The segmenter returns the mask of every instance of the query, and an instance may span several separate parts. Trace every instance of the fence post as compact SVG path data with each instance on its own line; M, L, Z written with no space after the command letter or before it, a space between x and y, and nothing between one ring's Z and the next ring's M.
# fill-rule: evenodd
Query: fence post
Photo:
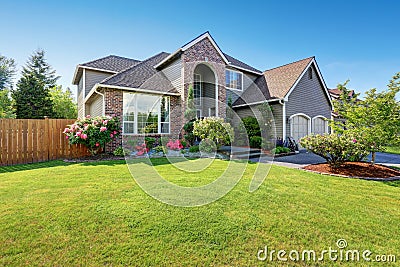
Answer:
M44 116L45 120L44 138L45 150L45 159L46 161L50 159L50 149L49 134L49 118L46 116Z

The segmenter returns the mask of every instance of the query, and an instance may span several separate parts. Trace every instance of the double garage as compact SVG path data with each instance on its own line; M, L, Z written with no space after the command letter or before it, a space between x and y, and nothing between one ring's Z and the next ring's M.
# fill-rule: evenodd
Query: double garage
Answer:
M321 115L318 115L312 118L304 113L299 113L293 115L289 117L290 136L297 142L303 137L307 135L312 133L317 134L321 134L328 133L329 130L327 118Z

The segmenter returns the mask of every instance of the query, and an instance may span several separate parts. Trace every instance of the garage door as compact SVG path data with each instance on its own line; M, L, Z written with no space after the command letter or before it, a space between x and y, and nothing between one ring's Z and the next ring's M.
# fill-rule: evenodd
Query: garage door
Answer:
M300 115L295 115L297 116L292 117L291 122L291 133L292 137L296 140L297 144L301 138L309 134L309 119L304 116Z
M318 117L313 119L313 128L312 132L316 134L322 134L326 133L326 125L327 121L320 117Z

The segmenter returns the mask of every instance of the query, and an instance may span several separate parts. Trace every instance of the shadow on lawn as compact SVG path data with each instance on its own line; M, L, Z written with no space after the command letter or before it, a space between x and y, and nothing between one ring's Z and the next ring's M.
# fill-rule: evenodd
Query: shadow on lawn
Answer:
M9 166L0 166L0 173L8 173L22 171L38 169L45 168L50 168L54 167L67 166L75 164L80 164L84 166L89 166L106 165L110 166L115 165L124 165L126 164L124 160L105 160L101 161L81 162L66 162L62 160L54 160L52 161L42 162L25 164L21 164Z
M72 164L74 163L63 162L65 161L59 160L53 160L55 161L42 162L25 164L21 164L9 166L1 166L0 169L0 173L4 173L22 171L37 169L54 167L63 166L67 166Z

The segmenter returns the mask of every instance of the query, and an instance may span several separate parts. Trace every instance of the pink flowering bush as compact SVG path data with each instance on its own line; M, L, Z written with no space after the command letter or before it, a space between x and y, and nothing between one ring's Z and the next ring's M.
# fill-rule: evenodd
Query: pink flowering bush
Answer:
M314 134L303 137L300 141L300 144L305 148L318 155L324 158L330 166L335 167L340 167L344 163L348 161L360 161L368 155L369 153L367 149L368 144L366 144L360 136L345 134L340 135L333 133L334 134L312 135Z
M120 124L118 119L110 116L96 117L91 118L89 114L88 116L83 119L78 119L75 123L71 125L67 128L65 128L64 133L70 144L84 144L88 148L89 152L93 155L97 154L98 152L105 144L110 142L114 139L121 133L121 129Z
M169 140L169 141L166 145L167 148L171 150L179 150L183 149L183 145L181 143L179 139L175 140L177 141Z

